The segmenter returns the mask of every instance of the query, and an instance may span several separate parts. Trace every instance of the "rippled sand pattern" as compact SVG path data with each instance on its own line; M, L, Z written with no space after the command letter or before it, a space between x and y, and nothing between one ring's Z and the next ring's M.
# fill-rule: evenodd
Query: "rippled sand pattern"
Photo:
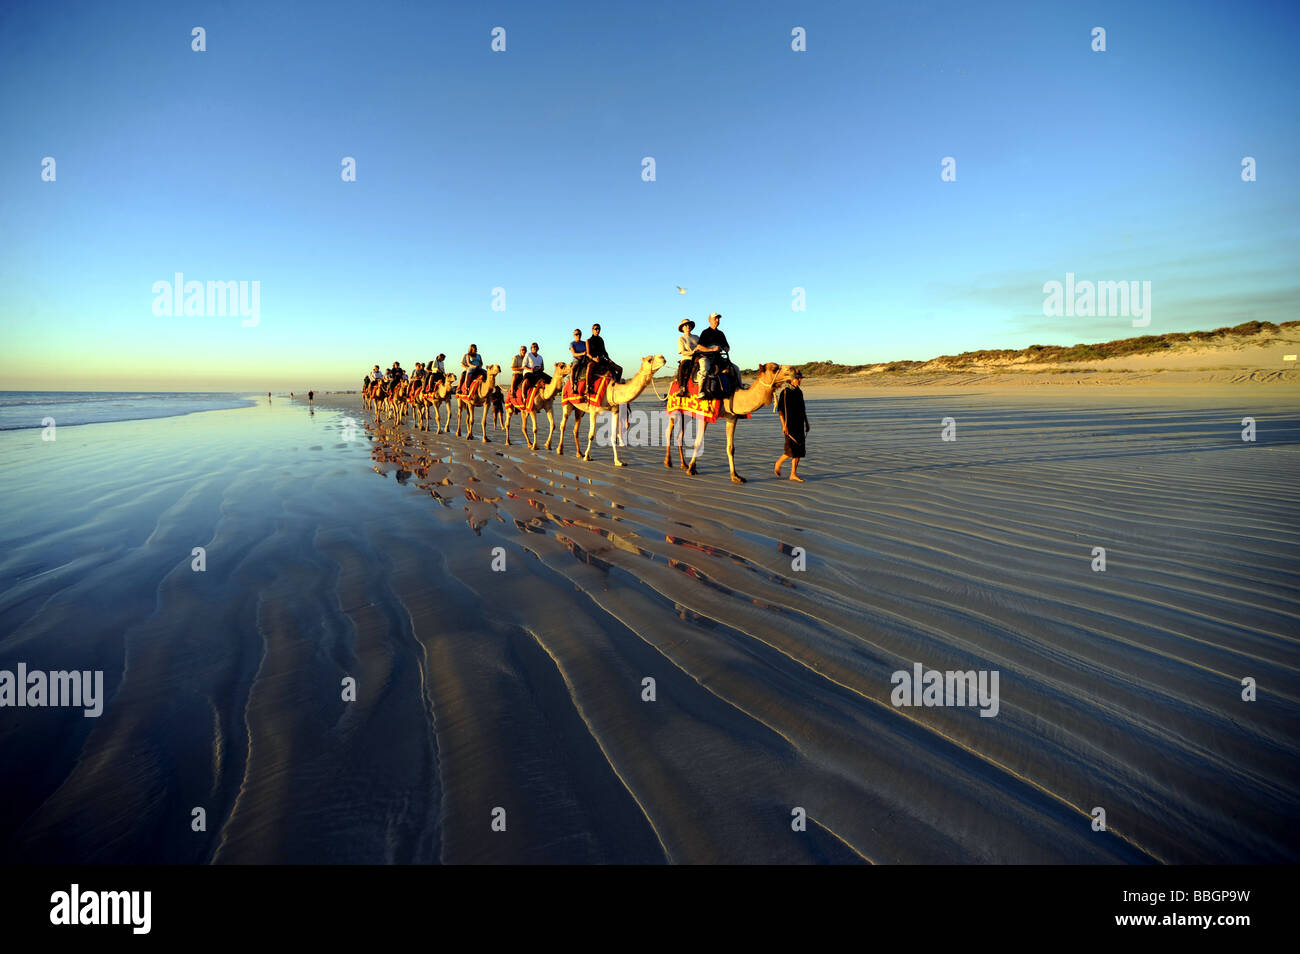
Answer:
M662 448L629 448L622 472L599 447L594 462L369 423L354 441L340 441L333 412L318 412L310 442L287 409L262 426L295 449L266 458L266 444L250 439L155 459L156 479L103 483L72 529L21 535L6 521L0 665L103 667L115 694L101 720L49 710L5 717L0 756L35 765L0 814L5 857L26 860L278 862L1255 862L1299 859L1298 734L1296 414L1284 409L1041 404L966 396L814 401L806 485L771 476L780 433L770 412L740 424L738 463L749 484L730 485L717 427L694 479L662 467ZM925 668L1000 671L1000 712L991 719L970 708L897 708L890 701L892 672ZM190 546L208 548L207 573L189 571ZM1259 421L1259 442L1240 441L1243 412ZM940 442L940 418L956 417L958 440ZM194 805L207 807L207 832L189 830ZM344 676L358 679L358 702L339 699ZM1093 546L1107 548L1107 572L1091 570ZM1259 701L1241 701L1245 676L1258 680ZM1108 831L1093 831L1090 812L1104 807ZM507 831L490 830L495 807L506 809ZM791 830L793 808L807 811L807 831ZM642 701L644 678L655 679L655 701ZM221 412L238 424L255 412Z

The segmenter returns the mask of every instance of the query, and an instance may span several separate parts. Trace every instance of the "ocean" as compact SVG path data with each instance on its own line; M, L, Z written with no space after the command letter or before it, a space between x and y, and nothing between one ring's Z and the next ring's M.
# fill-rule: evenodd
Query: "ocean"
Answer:
M229 409L252 406L256 401L250 396L235 393L213 392L94 392L52 391L0 391L0 431L46 427L50 417L58 427L97 423L171 417L203 411Z

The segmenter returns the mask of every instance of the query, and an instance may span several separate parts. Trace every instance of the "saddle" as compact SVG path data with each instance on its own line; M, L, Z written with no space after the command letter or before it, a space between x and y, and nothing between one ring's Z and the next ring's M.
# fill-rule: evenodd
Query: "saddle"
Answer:
M522 381L517 389L510 391L506 398L507 404L512 407L521 410L528 406L532 397L542 386L540 382L536 383L530 389L527 385L526 382Z
M740 370L727 358L717 362L711 373L705 375L699 385L699 395L707 399L722 399L730 396L740 388Z
M571 377L565 379L562 403L567 404L580 403L599 404L613 379L611 373L605 373L592 382L589 394L587 390L585 376L580 375L576 381Z
M677 379L671 383L665 410L669 414L687 414L713 424L718 419L722 403L721 399L708 399L702 396L700 385L691 377L684 388Z

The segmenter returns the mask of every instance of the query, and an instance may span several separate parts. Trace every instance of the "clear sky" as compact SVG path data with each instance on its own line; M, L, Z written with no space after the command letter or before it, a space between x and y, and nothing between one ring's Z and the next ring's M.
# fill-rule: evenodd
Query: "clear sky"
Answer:
M4 2L0 6L0 388L292 389L354 387L371 364L460 355L472 340L490 361L506 362L518 344L538 340L548 363L563 357L572 328L599 321L615 360L674 351L677 321L721 311L737 363L896 360L991 347L1061 344L1295 317L1300 268L1298 4L1291 2L866 2L346 3ZM1152 282L1151 326L1136 331L1127 317L1044 317L1044 282L1079 279ZM155 281L259 281L258 324L215 315L155 315ZM1244 156L1256 158L1257 182L1241 181ZM956 159L956 181L940 181L942 158ZM806 53L791 50L793 27L806 29ZM356 182L341 180L342 158L356 159ZM506 52L490 49L495 26L506 28ZM191 50L194 26L206 29L206 52ZM1094 26L1106 28L1106 52L1092 51ZM655 182L642 180L645 156L655 158ZM55 158L55 181L42 180L44 157ZM794 288L805 289L806 311L792 310ZM493 288L505 289L505 311L493 311Z

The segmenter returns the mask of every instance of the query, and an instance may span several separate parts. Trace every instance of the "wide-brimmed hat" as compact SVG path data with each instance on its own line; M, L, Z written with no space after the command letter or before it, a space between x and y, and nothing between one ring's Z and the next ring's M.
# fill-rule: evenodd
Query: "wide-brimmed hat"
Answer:
M678 332L683 331L683 326L689 326L690 330L696 326L694 321L688 318L681 321L677 327Z

